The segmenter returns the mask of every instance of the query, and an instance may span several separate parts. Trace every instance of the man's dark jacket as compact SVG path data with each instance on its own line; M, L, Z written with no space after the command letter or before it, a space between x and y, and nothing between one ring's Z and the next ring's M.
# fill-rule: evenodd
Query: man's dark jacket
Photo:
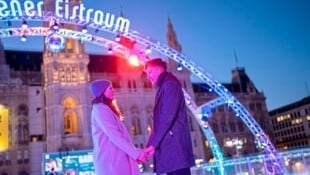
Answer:
M157 92L155 98L155 102L153 114L153 128L148 144L155 146L154 163L154 171L159 174L164 173L171 172L176 170L190 167L194 165L194 162L191 138L187 116L187 108L185 104L185 100L180 82L172 74L167 72L163 72L159 77L156 83L157 87Z

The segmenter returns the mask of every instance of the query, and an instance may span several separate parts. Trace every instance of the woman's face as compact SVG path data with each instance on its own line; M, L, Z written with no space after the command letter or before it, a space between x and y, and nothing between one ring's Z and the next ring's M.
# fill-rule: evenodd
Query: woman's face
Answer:
M113 100L114 98L114 90L112 86L110 84L109 87L105 90L104 94L106 98Z

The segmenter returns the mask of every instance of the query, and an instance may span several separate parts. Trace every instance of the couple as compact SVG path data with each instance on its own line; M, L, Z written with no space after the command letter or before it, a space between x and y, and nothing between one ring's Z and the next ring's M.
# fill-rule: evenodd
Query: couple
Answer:
M114 91L109 81L103 80L96 80L90 83L90 89L93 96L95 97L92 102L92 117L91 115L92 134L94 146L94 162L96 175L139 175L138 163L146 162L149 158L153 156L154 170L155 174L180 175L190 175L190 167L194 165L193 153L189 128L187 117L187 111L181 85L177 78L166 71L167 65L162 59L158 58L147 61L145 65L145 70L147 77L157 89L153 114L153 124L152 131L147 144L143 150L135 148L131 141L130 136L125 126L120 119L121 114L113 102L114 96Z

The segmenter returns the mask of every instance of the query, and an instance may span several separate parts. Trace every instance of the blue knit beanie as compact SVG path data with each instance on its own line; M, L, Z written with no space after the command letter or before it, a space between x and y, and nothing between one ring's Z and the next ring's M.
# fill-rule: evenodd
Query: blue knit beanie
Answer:
M95 80L91 82L90 85L90 90L93 96L96 98L102 95L108 87L110 84L111 86L111 82L107 80Z

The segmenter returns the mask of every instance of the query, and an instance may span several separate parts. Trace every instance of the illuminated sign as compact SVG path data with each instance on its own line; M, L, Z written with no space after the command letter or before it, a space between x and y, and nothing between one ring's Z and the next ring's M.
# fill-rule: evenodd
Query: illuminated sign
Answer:
M47 153L43 155L43 174L47 174L51 173L52 169L59 174L69 174L90 175L94 175L93 154L91 150L79 150L81 151L76 151L51 153Z
M91 8L87 9L83 3L73 5L69 3L69 0L55 0L55 10L53 13L55 17L65 19L70 21L74 21L77 19L83 23L87 23L92 22L99 26L103 26L107 28L111 28L115 31L128 32L129 30L130 21L126 18L120 17L115 18L115 14L105 13L100 10L96 10ZM8 2L1 0L0 3L0 17L4 18L13 16L14 17L26 15L30 17L38 16L42 17L44 12L43 7L43 1L35 2L27 0L21 2L17 0L11 0Z
M8 148L8 109L3 107L3 106L0 105L0 152L3 151L7 150Z

